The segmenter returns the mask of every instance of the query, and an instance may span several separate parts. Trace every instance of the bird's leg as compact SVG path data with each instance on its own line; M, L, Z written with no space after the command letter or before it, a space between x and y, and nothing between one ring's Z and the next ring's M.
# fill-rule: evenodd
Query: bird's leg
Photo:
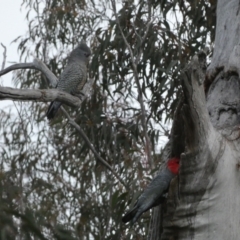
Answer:
M73 90L75 91L71 91L71 93L72 95L78 97L81 101L82 99L85 95L82 91L78 90Z

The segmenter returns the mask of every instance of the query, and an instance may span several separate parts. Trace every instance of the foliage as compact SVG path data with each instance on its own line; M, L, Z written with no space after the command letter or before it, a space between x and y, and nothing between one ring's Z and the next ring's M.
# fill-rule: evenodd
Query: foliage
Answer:
M69 126L65 117L60 114L50 125L45 118L46 104L40 103L26 103L16 104L17 114L1 110L0 126L2 146L1 150L0 221L1 229L0 239L13 239L17 235L25 239L145 239L149 220L149 214L144 215L131 231L121 223L121 217L126 209L148 182L148 174L153 174L160 162L159 153L162 135L166 134L162 126L171 119L180 93L180 72L192 55L200 49L213 42L215 22L214 11L216 2L200 0L190 1L159 1L155 0L145 1L124 1L117 4L119 24L135 57L140 56L137 62L137 71L141 88L139 92L134 74L132 58L120 32L111 4L107 1L61 0L34 1L23 0L23 6L29 10L27 17L29 24L28 35L17 38L21 61L30 61L30 54L42 59L58 77L66 62L67 53L83 38L90 45L93 53L92 60L89 68L90 76L94 78L93 95L82 104L81 109L66 108L83 129L99 154L114 168L129 187L129 192L114 178L110 172L95 159L88 146L74 128ZM31 70L24 70L17 73L14 80L16 85L21 88L48 88L47 80L38 72ZM151 142L154 171L152 171L147 157L144 130L141 120L143 114L139 94L142 94L146 111L147 133Z

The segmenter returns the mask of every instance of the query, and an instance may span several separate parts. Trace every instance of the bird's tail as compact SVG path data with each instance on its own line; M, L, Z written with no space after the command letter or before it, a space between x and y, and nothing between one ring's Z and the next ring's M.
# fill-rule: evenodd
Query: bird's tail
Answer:
M135 215L136 215L138 211L138 207L136 205L134 208L125 214L122 218L122 222L125 223L126 223L134 219L136 220L134 222L137 220Z
M49 120L53 119L56 114L62 103L60 102L54 101L53 103L52 101L47 111L46 115Z

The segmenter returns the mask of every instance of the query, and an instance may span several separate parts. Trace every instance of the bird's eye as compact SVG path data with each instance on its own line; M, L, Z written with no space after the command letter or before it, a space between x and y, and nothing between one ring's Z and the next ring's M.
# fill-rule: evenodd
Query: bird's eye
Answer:
M84 54L87 58L91 55L89 53L84 53Z

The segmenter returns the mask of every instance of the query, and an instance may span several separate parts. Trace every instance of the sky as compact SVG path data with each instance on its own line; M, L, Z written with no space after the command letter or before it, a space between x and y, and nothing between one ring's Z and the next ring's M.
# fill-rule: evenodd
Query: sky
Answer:
M9 66L15 62L19 62L19 52L18 54L17 49L18 43L10 43L20 35L25 35L27 31L28 27L26 17L26 11L24 7L21 8L21 0L0 0L0 26L1 32L0 39L0 43L4 44L7 48L7 57L6 61L5 68ZM11 72L5 75L0 77L0 85L6 87L13 87L12 80L11 82L12 76ZM10 104L12 104L12 101L8 101L4 100L5 101L0 101L0 109L4 108ZM0 68L1 70L3 59L3 54L4 50L2 46L0 46Z

